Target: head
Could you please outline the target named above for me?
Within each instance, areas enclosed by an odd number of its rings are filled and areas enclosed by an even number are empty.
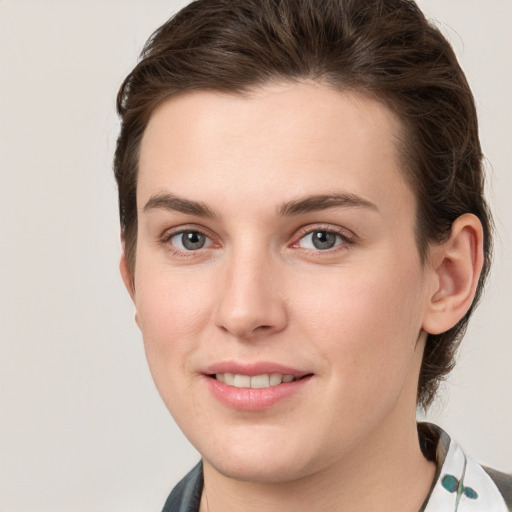
[[[128,269],[133,276],[137,265],[136,256],[138,224],[137,189],[141,144],[152,114],[170,98],[198,91],[213,91],[240,97],[274,84],[315,83],[343,93],[355,93],[385,106],[396,118],[400,126],[396,144],[403,178],[412,191],[416,201],[414,225],[417,253],[423,265],[428,261],[431,248],[449,239],[455,220],[465,214],[474,214],[481,222],[484,238],[484,262],[474,300],[462,318],[445,332],[428,334],[419,377],[417,400],[425,409],[431,404],[440,381],[453,369],[455,354],[469,318],[479,298],[489,269],[491,246],[491,219],[483,194],[482,159],[474,101],[465,77],[449,44],[439,31],[427,21],[414,2],[407,0],[229,0],[199,0],[190,4],[156,31],[144,47],[141,60],[123,83],[118,96],[118,108],[122,124],[115,155],[114,168],[119,190],[119,202],[123,244]]]

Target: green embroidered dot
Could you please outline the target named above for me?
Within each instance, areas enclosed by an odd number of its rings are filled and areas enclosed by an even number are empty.
[[[470,487],[465,487],[464,489],[464,493],[467,498],[472,499],[476,499],[478,498],[478,494],[475,490]]]
[[[441,482],[443,487],[448,491],[452,493],[456,491],[459,483],[455,476],[451,475],[447,475],[443,477],[442,482]]]

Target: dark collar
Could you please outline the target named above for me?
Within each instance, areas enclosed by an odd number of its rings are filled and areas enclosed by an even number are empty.
[[[203,466],[201,461],[174,487],[163,508],[162,512],[198,512],[199,508],[203,486]]]

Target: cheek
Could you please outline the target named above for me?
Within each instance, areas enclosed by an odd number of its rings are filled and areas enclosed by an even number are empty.
[[[178,272],[147,270],[141,265],[142,269],[136,277],[136,306],[139,326],[142,332],[148,362],[156,380],[155,372],[163,371],[165,367],[171,366],[186,365],[186,355],[193,350],[198,337],[204,330],[209,321],[211,308],[207,302],[212,295],[208,290],[203,279],[183,272]]]
[[[296,315],[301,323],[301,330],[308,333],[308,337],[315,340],[330,362],[336,378],[346,380],[347,384],[365,381],[363,385],[376,382],[403,378],[409,367],[421,327],[423,304],[423,282],[420,269],[414,258],[398,260],[391,257],[386,263],[367,265],[362,268],[340,268],[320,285],[306,282],[303,290],[297,290],[297,309],[303,312]],[[390,367],[396,371],[390,373]]]
[[[152,270],[140,271],[136,285],[136,307],[148,365],[156,387],[172,416],[178,419],[200,417],[199,406],[188,392],[196,375],[191,367],[201,339],[205,339],[205,334],[210,317],[210,306],[204,302],[212,295],[205,288],[205,283],[199,280],[163,269],[157,271],[154,266]]]

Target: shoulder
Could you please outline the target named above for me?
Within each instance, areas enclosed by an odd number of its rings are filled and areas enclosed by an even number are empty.
[[[512,474],[508,474],[485,466],[481,466],[484,470],[489,476],[493,481],[496,486],[503,497],[509,509],[512,510]]]
[[[199,462],[172,490],[164,505],[162,512],[198,512],[200,503],[203,485],[203,471],[202,462]]]
[[[512,475],[507,474],[484,466],[465,454],[461,447],[440,428],[432,424],[423,423],[418,425],[420,444],[426,457],[436,463],[437,469],[434,481],[428,496],[421,510],[425,512],[431,512],[456,509],[460,512],[499,512],[512,511]]]

